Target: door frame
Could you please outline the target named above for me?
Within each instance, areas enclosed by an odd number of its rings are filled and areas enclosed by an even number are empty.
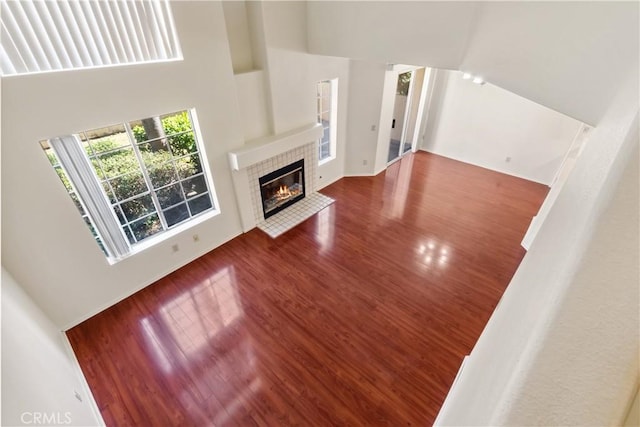
[[[407,99],[399,148],[399,155],[393,159],[386,162],[387,166],[399,160],[405,155],[410,152],[415,153],[417,150],[417,146],[426,97],[426,91],[431,69],[427,67],[402,64],[397,64],[392,67],[395,77],[394,83],[397,88],[397,82],[400,75],[409,71],[413,72],[412,73]],[[416,110],[415,126],[411,143],[411,149],[404,152],[404,144],[409,124],[409,113],[411,112],[414,101],[416,73],[419,69],[424,69],[423,81],[418,100],[419,104]],[[390,147],[391,138],[388,138],[386,151],[388,157]],[[390,135],[391,127],[392,123],[388,123]],[[393,102],[395,102],[395,94],[396,90],[394,87],[394,93]],[[392,107],[392,117],[395,109],[396,108]]]

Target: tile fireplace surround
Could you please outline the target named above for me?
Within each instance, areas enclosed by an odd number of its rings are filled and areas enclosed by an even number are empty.
[[[317,141],[321,137],[322,127],[316,123],[278,135],[270,136],[247,142],[243,147],[236,151],[229,153],[229,161],[231,166],[235,190],[240,210],[243,228],[245,232],[257,226],[267,232],[271,237],[275,237],[288,229],[286,225],[282,223],[283,218],[290,218],[291,227],[310,216],[306,205],[323,207],[331,203],[331,199],[318,203],[320,199],[315,196],[308,200],[317,191],[317,166],[318,162]],[[305,198],[265,221],[263,213],[259,183],[259,177],[263,176],[292,163],[304,158],[306,198]],[[301,212],[308,216],[301,219],[292,214]],[[293,209],[304,202],[303,208]]]

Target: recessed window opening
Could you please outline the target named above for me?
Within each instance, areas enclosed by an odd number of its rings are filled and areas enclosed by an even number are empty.
[[[337,96],[338,78],[334,79],[321,81],[317,83],[317,122],[323,126],[323,134],[319,142],[319,150],[318,157],[320,165],[336,157],[336,136],[337,132],[336,128],[337,116]]]
[[[158,235],[208,212],[217,211],[212,185],[203,164],[203,157],[192,115],[194,111],[182,111],[174,113],[137,120],[40,141],[50,161],[101,249],[110,258],[116,260],[130,254],[137,244],[153,236]]]

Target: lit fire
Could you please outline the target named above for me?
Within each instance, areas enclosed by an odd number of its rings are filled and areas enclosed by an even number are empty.
[[[284,186],[280,186],[276,193],[276,197],[279,199],[285,199],[291,197],[292,195],[288,187],[289,186],[282,185]]]

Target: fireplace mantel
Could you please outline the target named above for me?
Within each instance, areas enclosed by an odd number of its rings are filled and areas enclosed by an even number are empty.
[[[317,123],[294,129],[281,134],[263,137],[249,141],[241,148],[235,151],[229,153],[229,161],[232,169],[239,171],[262,161],[310,143],[319,139],[322,134],[322,126]]]

